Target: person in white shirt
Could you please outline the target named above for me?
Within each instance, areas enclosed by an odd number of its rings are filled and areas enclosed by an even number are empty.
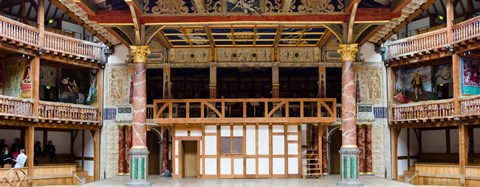
[[[27,156],[25,154],[25,149],[21,149],[20,152],[20,153],[15,160],[16,162],[15,166],[13,167],[16,168],[23,168],[27,159]]]

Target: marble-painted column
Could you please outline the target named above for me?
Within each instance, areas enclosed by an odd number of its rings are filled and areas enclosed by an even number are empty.
[[[272,67],[272,98],[279,98],[279,86],[280,88],[279,79],[279,67]]]
[[[364,128],[365,126],[361,124],[357,126],[357,145],[359,149],[359,173],[361,174],[365,174],[366,169],[365,164],[365,148],[364,150],[365,143]]]
[[[168,136],[169,138],[167,127],[162,127],[162,169],[161,173],[164,174],[168,168],[170,172],[171,170],[171,169],[167,167],[169,166],[168,153],[169,147],[170,145],[168,141],[169,140]]]
[[[171,70],[169,66],[164,66],[163,71],[163,99],[171,99],[173,98],[171,90],[171,84],[172,86],[171,79]]]
[[[133,94],[133,111],[132,146],[129,152],[130,156],[130,181],[126,186],[150,186],[150,183],[146,180],[148,173],[148,156],[149,152],[146,143],[146,68],[147,56],[150,52],[148,46],[130,46],[130,54],[132,55],[135,66],[135,71],[133,85],[134,83]]]
[[[118,152],[119,156],[118,167],[118,173],[121,175],[125,174],[125,159],[126,161],[125,153],[126,149],[125,148],[125,134],[124,132],[125,126],[118,126],[119,130],[119,137]]]
[[[327,151],[328,145],[327,139],[328,141],[327,135],[328,137],[328,130],[326,130],[323,135],[322,138],[322,156],[323,174],[327,175],[329,171],[328,164],[328,158]]]
[[[340,171],[341,179],[337,184],[339,186],[363,186],[363,184],[358,180],[359,150],[357,146],[356,123],[356,89],[355,74],[353,65],[358,51],[358,44],[339,44],[338,54],[340,54],[342,62],[342,111],[342,146],[340,150],[340,157],[341,167]]]
[[[365,130],[365,142],[366,140],[365,147],[365,154],[366,160],[365,158],[366,170],[366,174],[372,175],[373,174],[372,161],[372,124],[367,124]]]
[[[318,94],[317,92],[318,98],[325,98],[326,96],[326,67],[324,66],[319,66],[319,73],[318,90]]]
[[[210,67],[210,71],[209,78],[210,76],[209,87],[209,94],[211,99],[216,98],[216,92],[217,76],[217,68],[216,66],[212,66]]]

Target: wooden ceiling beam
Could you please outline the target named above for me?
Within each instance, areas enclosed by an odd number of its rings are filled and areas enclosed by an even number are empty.
[[[134,31],[135,31],[134,45],[143,45],[142,43],[140,29],[141,31],[141,25],[142,25],[139,19],[142,13],[141,14],[141,10],[138,6],[134,0],[125,0],[125,1],[128,5],[130,8],[131,17],[133,22]]]
[[[96,6],[89,5],[89,3],[84,1],[85,0],[73,0],[74,2],[75,3],[81,8],[89,15],[96,15],[97,10],[96,7]]]
[[[412,0],[402,0],[398,1],[394,4],[392,6],[392,13],[397,13],[401,12],[401,10],[405,8],[409,3],[411,3]]]
[[[250,15],[216,16],[195,14],[178,16],[176,15],[165,15],[159,16],[143,15],[139,16],[139,21],[143,24],[147,25],[164,24],[189,23],[213,23],[242,22],[247,21],[253,24],[252,22],[304,22],[327,23],[340,23],[349,21],[350,17],[350,14],[344,13],[336,13],[334,14],[323,14],[301,15],[266,15],[262,16]],[[121,11],[115,10],[113,11],[99,11],[97,15],[89,15],[89,20],[95,21],[102,25],[131,25],[133,22],[130,11]],[[400,13],[392,13],[390,8],[359,8],[356,13],[355,21],[363,22],[367,21],[372,22],[387,22],[394,18],[400,17]]]

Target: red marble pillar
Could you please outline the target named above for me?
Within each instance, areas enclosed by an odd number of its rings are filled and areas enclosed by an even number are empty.
[[[366,172],[365,161],[365,155],[364,144],[365,146],[364,140],[365,136],[364,131],[364,127],[363,125],[359,125],[357,128],[357,145],[359,149],[359,172],[363,174],[364,173]]]
[[[359,150],[357,146],[356,113],[356,87],[354,65],[354,60],[356,59],[356,55],[358,51],[358,44],[339,44],[338,54],[340,54],[342,62],[342,114],[342,145],[340,151],[340,169],[341,181],[337,182],[337,186],[360,186],[364,185],[358,180],[358,174],[359,172],[358,167],[359,163],[358,162]]]
[[[328,168],[328,160],[327,149],[328,145],[327,147],[328,142],[326,141],[328,141],[327,137],[328,131],[325,131],[322,137],[323,138],[322,143],[322,157],[323,173],[327,173],[327,175],[329,171]]]
[[[318,140],[319,136],[318,132],[318,128],[320,127],[317,126],[312,126],[312,149],[319,150],[318,147],[319,149]]]
[[[125,141],[126,145],[124,154],[126,158],[128,157],[128,153],[130,149],[132,146],[132,127],[130,126],[126,126],[125,129]],[[129,173],[130,169],[130,159],[126,159],[126,162],[125,167],[125,173]]]
[[[373,174],[372,161],[372,125],[370,124],[366,126],[365,137],[366,144],[365,147],[365,154],[366,160],[365,158],[366,172],[368,174]]]
[[[161,127],[163,128],[162,141],[162,174],[165,173],[166,170],[168,166],[168,149],[169,151],[168,142],[168,132],[166,127]]]
[[[148,186],[151,184],[146,180],[148,173],[148,156],[149,152],[146,146],[146,68],[147,56],[150,52],[148,46],[130,46],[130,52],[133,58],[133,62],[135,63],[133,86],[133,111],[132,146],[129,151],[130,157],[130,177],[131,181],[126,186]]]
[[[120,174],[124,174],[125,172],[125,159],[126,161],[125,153],[126,149],[125,148],[125,134],[124,132],[125,126],[119,126],[119,133],[118,150],[119,157],[118,162],[118,173]]]

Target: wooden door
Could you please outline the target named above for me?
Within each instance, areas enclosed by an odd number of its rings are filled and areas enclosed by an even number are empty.
[[[341,147],[342,143],[342,135],[341,131],[335,131],[334,134],[331,135],[330,140],[330,145],[329,149],[330,153],[330,159],[329,157],[330,163],[330,174],[340,174],[340,156],[339,151]]]
[[[197,141],[182,141],[183,147],[183,157],[182,161],[183,171],[183,177],[197,177],[197,158]]]
[[[149,152],[150,150],[148,161],[148,173],[151,174],[156,175],[160,175],[160,140],[158,135],[152,130],[147,132],[147,145]]]

